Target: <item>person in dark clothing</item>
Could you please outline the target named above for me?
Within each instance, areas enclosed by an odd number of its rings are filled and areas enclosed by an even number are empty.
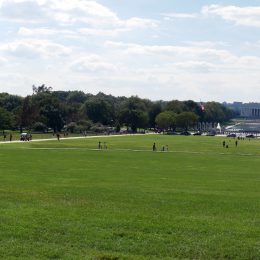
[[[9,139],[11,143],[13,137],[11,132],[10,134],[10,139]]]
[[[237,148],[238,145],[238,141],[236,139],[235,144]]]
[[[154,151],[156,151],[156,144],[154,142],[152,149]]]
[[[227,142],[223,141],[223,147],[225,147],[226,143]]]

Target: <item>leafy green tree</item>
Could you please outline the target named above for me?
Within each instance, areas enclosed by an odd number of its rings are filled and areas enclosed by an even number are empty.
[[[168,102],[165,109],[167,111],[172,111],[178,114],[188,110],[186,106],[183,102],[177,100],[173,100],[169,102]]]
[[[117,133],[120,132],[121,128],[121,126],[118,120],[117,120],[115,124],[115,129]]]
[[[64,127],[64,123],[65,123],[63,119],[62,113],[59,108],[59,106],[57,106],[54,104],[48,104],[43,107],[42,107],[40,112],[42,116],[44,116],[46,120],[46,123],[48,127],[53,129],[55,133],[56,132],[59,132]]]
[[[162,106],[161,102],[155,102],[157,103],[152,103],[148,112],[149,118],[149,127],[155,128],[156,123],[156,119],[157,115],[161,113],[162,111]]]
[[[77,122],[77,126],[79,126],[85,131],[89,130],[93,125],[93,122],[90,120],[81,120]]]
[[[60,131],[63,127],[65,123],[64,116],[65,118],[65,112],[64,108],[61,103],[56,96],[52,92],[46,91],[42,91],[32,96],[32,102],[38,112],[37,120],[46,124],[48,128],[52,128],[54,132]]]
[[[148,116],[147,112],[140,110],[135,109],[129,110],[126,109],[122,111],[121,116],[121,121],[125,123],[127,127],[130,127],[133,132],[136,133],[138,128],[146,128],[148,124]]]
[[[68,94],[67,99],[66,99],[69,104],[71,104],[76,103],[81,104],[85,103],[88,97],[84,92],[80,91],[72,91],[68,92]]]
[[[47,128],[47,127],[44,123],[40,122],[35,122],[37,123],[34,123],[33,127],[32,127],[34,131],[38,132],[42,132],[42,133],[46,132]]]
[[[197,123],[199,118],[195,113],[191,112],[182,112],[176,116],[176,123],[177,127],[178,127],[186,131],[191,127],[195,125],[195,123]]]
[[[33,92],[33,94],[45,93],[49,93],[52,92],[52,87],[48,87],[44,84],[41,84],[43,85],[37,87],[34,85],[32,86]]]
[[[66,126],[66,130],[70,132],[70,133],[74,133],[77,126],[76,122],[71,122],[67,125]]]
[[[39,114],[38,107],[34,104],[31,96],[28,96],[24,98],[22,106],[19,112],[18,120],[18,124],[21,132],[22,132],[22,129],[25,128],[31,129],[37,118]]]
[[[15,95],[11,95],[7,93],[0,93],[0,107],[4,108],[5,109],[10,112],[15,112],[21,107],[23,102],[23,98],[19,96]]]
[[[121,123],[127,125],[125,126],[130,127],[133,132],[136,132],[138,128],[145,128],[148,126],[149,120],[146,103],[141,99],[135,96],[133,96],[126,100],[122,105],[120,110],[120,114],[119,118]]]
[[[1,130],[5,130],[13,128],[14,124],[14,118],[13,114],[9,112],[2,108],[0,108],[0,128]]]
[[[176,122],[176,118],[177,114],[172,111],[164,111],[157,115],[155,120],[157,127],[164,130],[173,129],[175,128]]]
[[[187,100],[189,101],[185,101],[183,102],[186,108],[186,112],[192,112],[196,114],[201,118],[202,118],[204,114],[203,110],[202,110],[200,105],[196,102],[191,100]]]
[[[231,119],[234,115],[234,113],[231,109],[227,108],[221,104],[216,102],[209,102],[205,104],[205,108],[204,121],[211,122],[218,122],[222,123],[227,121]]]
[[[85,102],[82,108],[83,114],[84,114],[91,120],[95,123],[97,123],[98,122],[104,124],[102,125],[107,125],[111,124],[111,120],[112,122],[114,117],[113,114],[113,107],[107,101],[102,98],[98,98],[95,97],[91,98]]]

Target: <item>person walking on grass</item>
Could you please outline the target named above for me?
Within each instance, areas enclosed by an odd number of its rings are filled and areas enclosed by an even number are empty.
[[[235,144],[237,148],[238,145],[238,141],[236,139]]]
[[[60,134],[58,133],[55,135],[57,136],[57,140],[60,141]]]
[[[156,151],[156,144],[154,142],[152,149],[154,151]]]
[[[226,142],[224,140],[223,142],[222,145],[223,143],[223,148],[226,146]]]
[[[9,138],[10,142],[11,142],[13,138],[13,136],[11,132],[10,134],[10,140]]]

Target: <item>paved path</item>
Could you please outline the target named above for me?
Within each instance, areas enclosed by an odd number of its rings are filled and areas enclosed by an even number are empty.
[[[129,134],[113,135],[109,135],[91,136],[86,136],[70,137],[60,138],[60,141],[65,140],[82,139],[100,138],[118,137],[127,136],[139,136],[152,135],[157,133],[147,133],[145,134]],[[42,139],[34,139],[28,142],[36,142],[53,141],[57,141],[57,138],[55,137],[56,138],[52,137],[54,138]],[[15,140],[13,141],[1,141],[0,144],[4,144],[21,143],[25,143],[29,141],[25,141]]]

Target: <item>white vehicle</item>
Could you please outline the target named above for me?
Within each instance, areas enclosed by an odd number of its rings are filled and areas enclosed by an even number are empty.
[[[25,133],[21,133],[20,136],[20,140],[23,141],[30,141],[32,139],[32,135],[28,133],[23,132]]]

